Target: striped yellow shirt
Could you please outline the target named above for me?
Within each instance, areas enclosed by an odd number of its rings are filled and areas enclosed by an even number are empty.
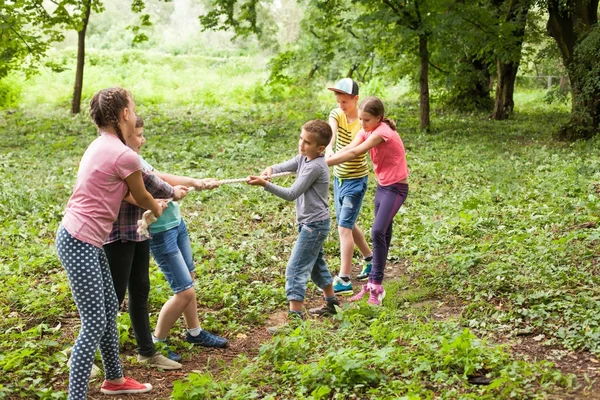
[[[336,136],[336,142],[334,147],[334,151],[337,152],[352,142],[357,133],[361,128],[359,119],[358,118],[351,123],[348,123],[346,116],[340,108],[331,110],[330,117],[336,120],[338,125]],[[338,165],[334,165],[334,176],[340,179],[361,178],[368,175],[369,171],[367,161],[367,153],[359,156],[354,159]]]

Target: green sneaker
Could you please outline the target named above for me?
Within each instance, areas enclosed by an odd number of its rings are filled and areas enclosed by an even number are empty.
[[[356,279],[359,281],[367,281],[371,272],[372,266],[372,262],[367,262],[366,264],[359,275],[357,275]]]
[[[351,281],[349,279],[347,282],[338,276],[335,276],[334,280],[333,281],[333,287],[335,295],[352,295],[353,293],[353,289]]]

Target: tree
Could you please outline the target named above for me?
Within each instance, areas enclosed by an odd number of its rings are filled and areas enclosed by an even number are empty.
[[[568,140],[587,139],[597,134],[600,129],[600,55],[598,49],[600,49],[600,36],[598,22],[599,0],[547,0],[549,16],[547,27],[549,33],[556,41],[571,83],[572,105],[571,118],[570,122],[561,128],[558,133],[559,138]]]
[[[13,70],[23,70],[28,75],[35,73],[41,64],[46,52],[53,42],[61,41],[64,37],[61,31],[56,26],[56,19],[44,8],[42,0],[28,1],[16,0],[8,2],[4,1],[0,4],[0,60],[0,79],[5,77]],[[44,64],[53,69],[59,69],[56,65],[49,63]]]
[[[496,51],[497,56],[496,65],[497,73],[496,92],[495,96],[494,109],[490,117],[491,119],[500,120],[507,119],[514,110],[514,100],[513,98],[515,82],[521,58],[521,51],[524,39],[528,13],[531,6],[529,0],[494,0],[497,7],[505,6],[503,21],[504,32],[503,37],[505,37],[504,46],[500,47],[505,51]]]

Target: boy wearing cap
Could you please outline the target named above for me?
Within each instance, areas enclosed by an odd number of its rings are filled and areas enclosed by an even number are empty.
[[[371,269],[372,253],[362,231],[356,223],[367,187],[369,170],[366,153],[350,161],[334,166],[334,199],[340,244],[341,264],[339,275],[334,278],[334,292],[339,295],[350,295],[353,291],[350,276],[355,243],[362,255],[365,265],[362,271],[356,278],[361,281],[368,280]],[[329,123],[333,132],[332,140],[326,149],[326,158],[350,144],[361,127],[358,115],[358,84],[350,78],[344,78],[328,89],[334,92],[339,107],[332,110],[329,117]]]

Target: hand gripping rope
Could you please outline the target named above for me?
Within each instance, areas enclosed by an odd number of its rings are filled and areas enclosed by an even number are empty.
[[[156,216],[152,212],[151,210],[146,210],[143,214],[141,219],[137,223],[138,227],[137,232],[138,234],[146,237],[150,237],[149,230],[148,231],[149,226],[157,220]],[[233,179],[229,179],[219,180],[217,182],[219,186],[222,185],[248,182],[250,178],[237,178]],[[279,173],[271,174],[270,178],[286,176],[294,174],[296,172],[283,172]],[[159,199],[168,203],[172,201],[172,199]],[[188,193],[196,189],[193,187],[188,188]]]

